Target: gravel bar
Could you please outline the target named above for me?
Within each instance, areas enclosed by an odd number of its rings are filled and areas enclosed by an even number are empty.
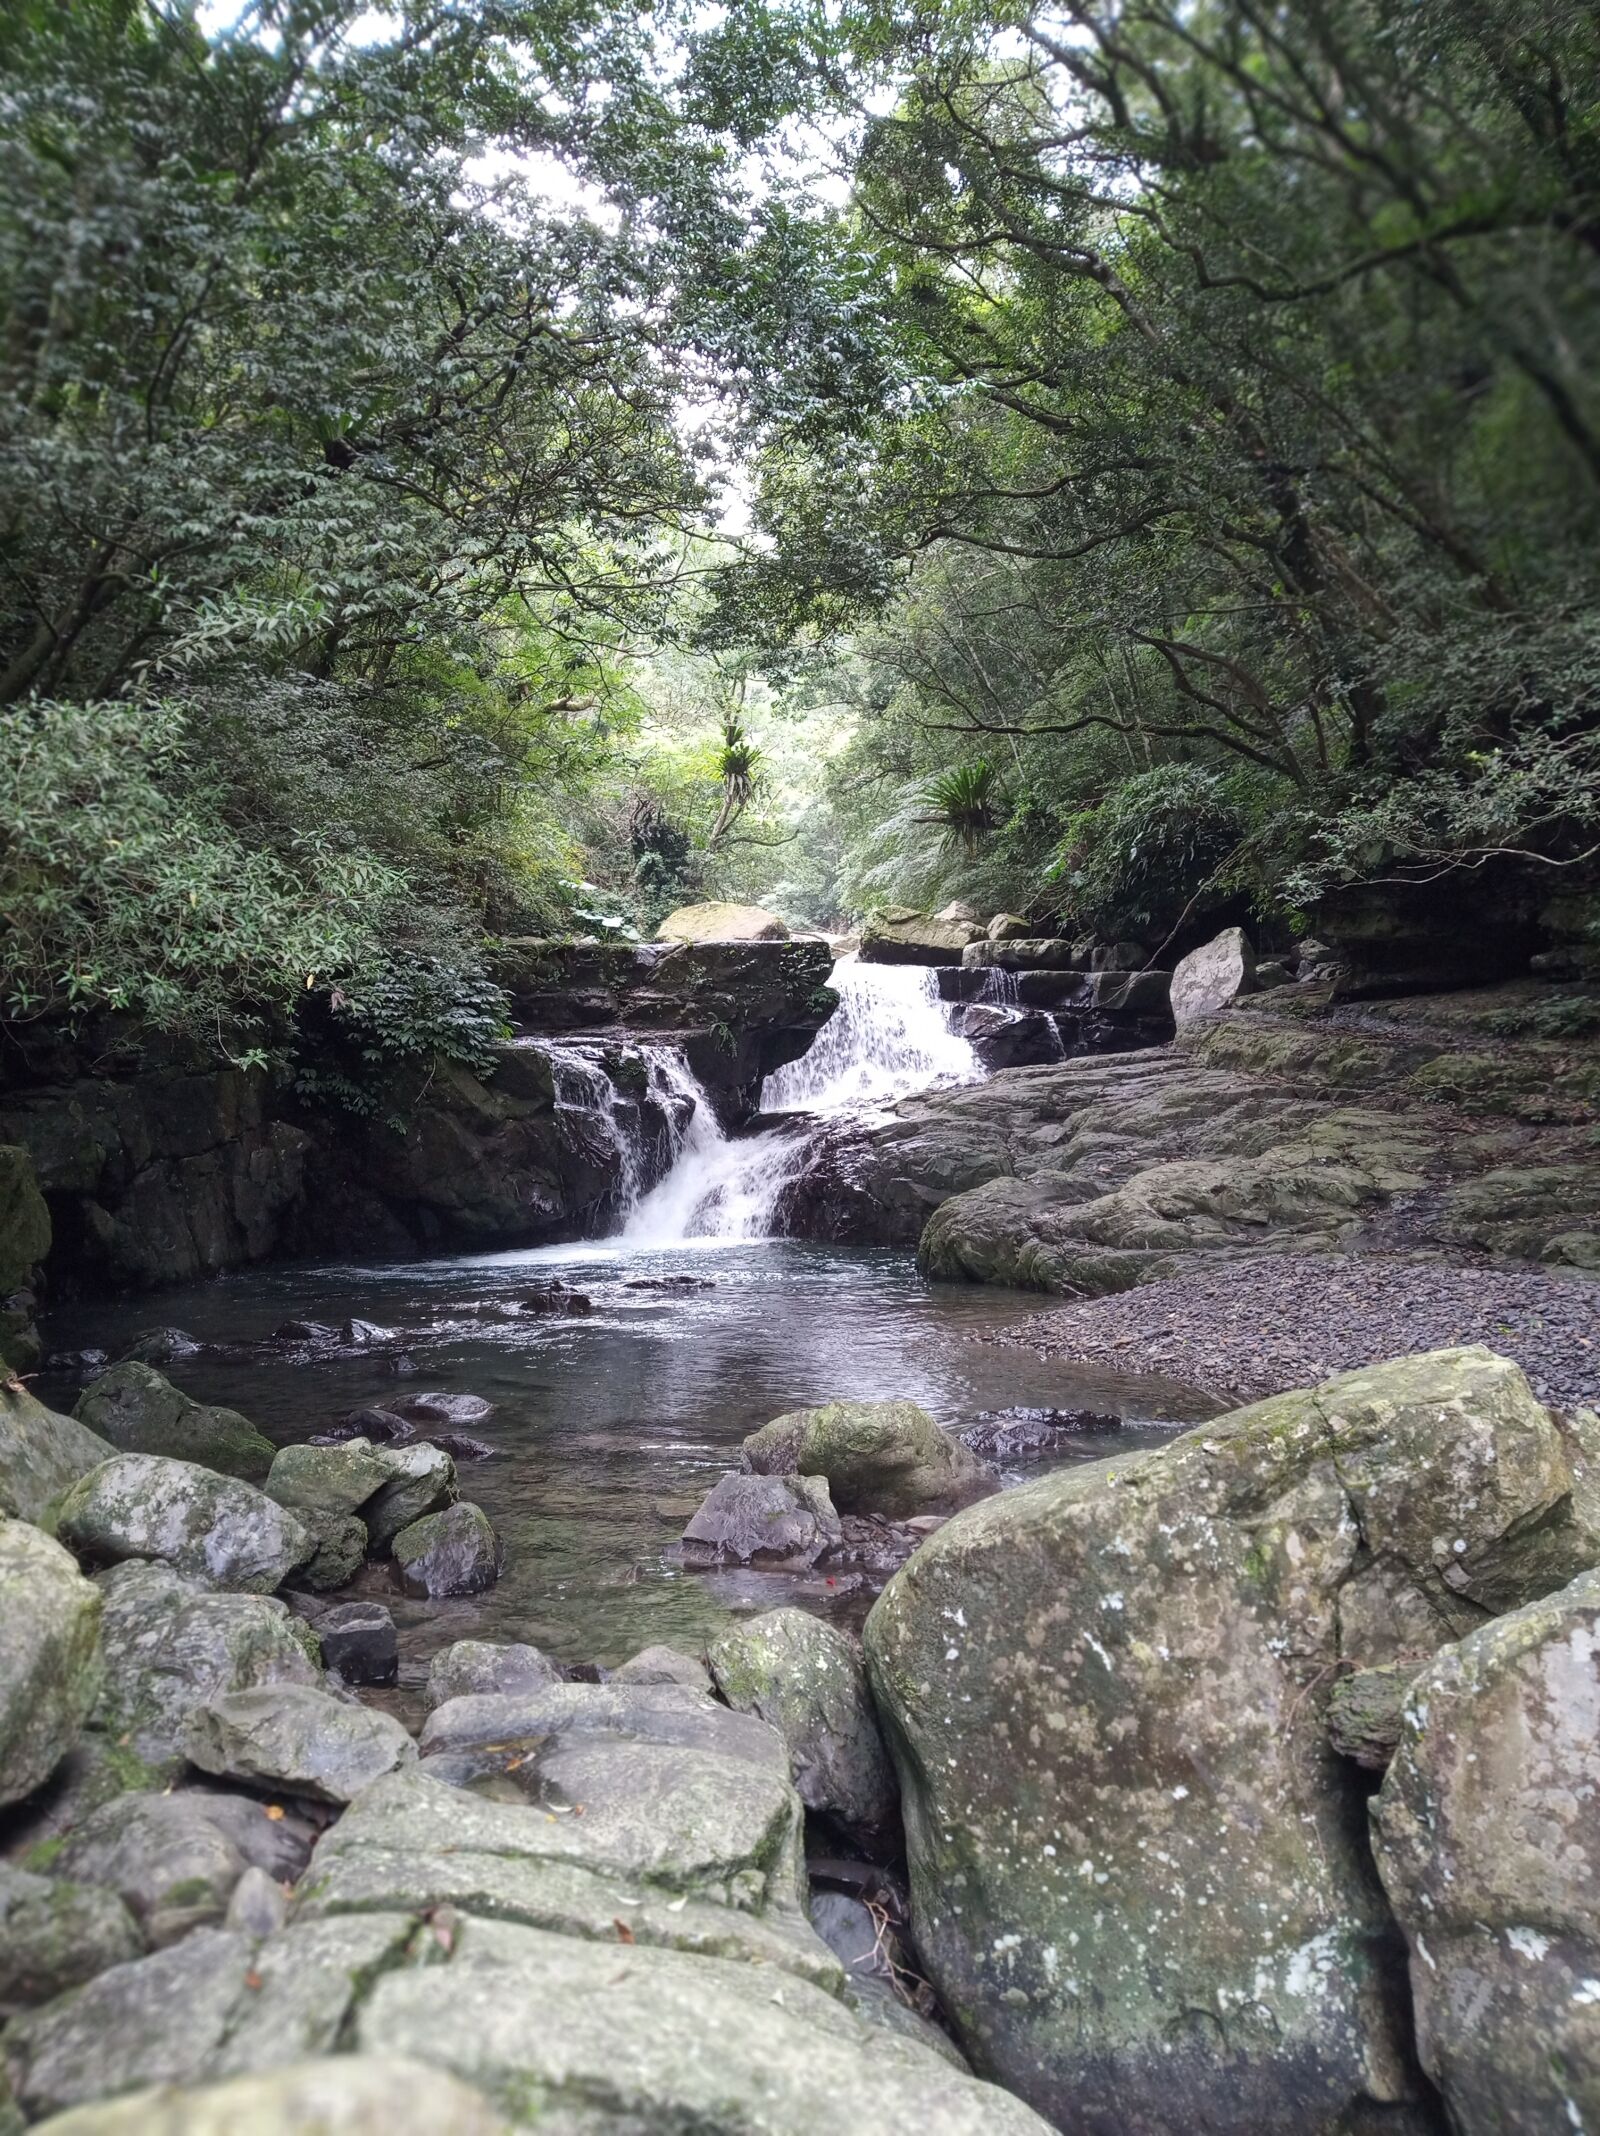
[[[1209,1262],[1195,1271],[1117,1294],[1068,1303],[1022,1320],[992,1339],[1034,1348],[1039,1354],[1179,1380],[1233,1404],[1321,1381],[1339,1372],[1397,1356],[1479,1342],[1519,1363],[1542,1399],[1558,1406],[1600,1402],[1600,1282],[1581,1276],[1558,1276],[1527,1268],[1451,1265],[1420,1257],[1373,1254],[1350,1256],[1293,1255]]]

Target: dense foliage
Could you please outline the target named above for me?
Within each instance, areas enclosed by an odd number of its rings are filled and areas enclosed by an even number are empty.
[[[234,1059],[294,1054],[304,1083],[354,1102],[386,1065],[438,1047],[481,1063],[499,1022],[483,936],[563,927],[645,933],[685,897],[760,897],[810,923],[959,894],[1150,943],[1224,906],[1298,918],[1345,887],[1487,882],[1506,900],[1593,884],[1600,847],[1600,31],[1579,0],[1287,0],[1011,0],[635,10],[596,0],[259,1],[212,35],[179,0],[23,0],[0,22],[0,904],[0,1021],[122,1011]]]

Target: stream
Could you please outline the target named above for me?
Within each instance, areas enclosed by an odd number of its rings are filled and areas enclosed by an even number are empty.
[[[275,1265],[140,1299],[65,1306],[51,1318],[54,1347],[118,1352],[155,1322],[184,1329],[206,1348],[171,1369],[189,1394],[240,1409],[280,1444],[323,1431],[356,1406],[390,1406],[425,1392],[480,1396],[489,1413],[459,1426],[492,1449],[488,1459],[461,1462],[461,1493],[484,1506],[505,1544],[499,1585],[472,1598],[414,1603],[392,1590],[386,1567],[370,1566],[352,1592],[382,1595],[401,1629],[402,1684],[418,1682],[429,1653],[458,1637],[529,1640],[564,1662],[614,1665],[652,1641],[698,1649],[733,1613],[795,1603],[858,1625],[872,1596],[856,1575],[685,1571],[674,1548],[684,1524],[749,1431],[788,1409],[838,1399],[911,1398],[950,1428],[1015,1407],[1090,1410],[1125,1420],[1123,1426],[1064,1434],[1058,1459],[1085,1460],[1159,1441],[1206,1410],[1181,1388],[1113,1378],[985,1339],[1039,1307],[1038,1294],[925,1284],[908,1253],[832,1247],[765,1236],[773,1203],[820,1120],[881,1105],[938,1080],[972,1080],[981,1072],[919,968],[840,966],[845,1005],[806,1059],[770,1079],[765,1102],[782,1116],[760,1133],[726,1136],[669,1048],[648,1048],[651,1074],[692,1100],[665,1178],[621,1212],[616,1236],[588,1243],[374,1265]],[[274,1337],[288,1320],[339,1326],[355,1318],[394,1332],[368,1348]],[[577,1319],[518,1313],[517,1300],[554,1280],[585,1293],[593,1309]],[[70,1407],[73,1382],[45,1374],[40,1394]]]

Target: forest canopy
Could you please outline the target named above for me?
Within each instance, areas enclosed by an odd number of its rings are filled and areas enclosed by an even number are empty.
[[[1567,0],[1097,1],[1091,5],[626,7],[586,0],[364,8],[338,0],[198,14],[174,0],[24,0],[0,23],[0,904],[0,1014],[12,1029],[113,1010],[232,1059],[288,1058],[358,1101],[362,1073],[431,1049],[483,1060],[501,1015],[484,941],[516,932],[649,932],[673,904],[703,893],[762,899],[800,923],[846,926],[875,904],[961,895],[1156,946],[1188,915],[1228,908],[1296,928],[1350,887],[1504,882],[1537,899],[1600,873],[1600,392],[1600,45],[1590,11]]]

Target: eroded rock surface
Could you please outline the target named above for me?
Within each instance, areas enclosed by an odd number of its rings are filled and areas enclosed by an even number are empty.
[[[867,1624],[868,1665],[900,1775],[920,1951],[975,2061],[1067,2127],[1180,2136],[1201,2127],[1333,2133],[1378,2102],[1401,2109],[1416,2093],[1392,1986],[1393,1930],[1361,1838],[1348,1767],[1328,1747],[1325,1708],[1339,1663],[1373,1664],[1428,1651],[1569,1578],[1600,1555],[1562,1434],[1512,1364],[1471,1348],[1407,1360],[1255,1405],[1178,1439],[1170,1448],[1065,1471],[959,1514],[927,1542],[882,1596]]]

